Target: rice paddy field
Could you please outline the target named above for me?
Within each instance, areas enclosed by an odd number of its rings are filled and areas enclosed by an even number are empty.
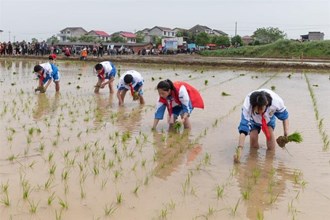
[[[111,95],[108,88],[101,90],[100,94],[93,93],[97,78],[93,70],[95,63],[56,61],[61,73],[60,92],[56,93],[53,83],[45,94],[34,93],[37,83],[32,72],[34,65],[43,61],[36,60],[0,59],[0,215],[1,219],[25,220],[30,219],[77,219],[81,220],[108,219],[226,219],[301,219],[305,220],[330,219],[330,155],[329,148],[330,120],[330,86],[329,73],[262,69],[252,71],[168,65],[115,64],[120,74],[135,68],[145,79],[144,89],[145,105],[141,106],[127,93],[124,107],[119,107],[116,95]],[[240,119],[242,102],[248,92],[260,88],[271,88],[283,98],[290,114],[290,133],[297,131],[303,135],[303,143],[287,143],[286,149],[276,148],[275,152],[267,151],[264,136],[260,135],[260,149],[250,149],[247,137],[240,164],[232,163],[238,141],[237,127]],[[191,117],[192,131],[168,131],[167,119],[160,121],[156,131],[151,130],[158,93],[155,88],[159,81],[165,79],[185,81],[199,89],[204,99],[205,109],[194,109]],[[274,135],[279,136],[283,134],[283,126],[278,120]]]

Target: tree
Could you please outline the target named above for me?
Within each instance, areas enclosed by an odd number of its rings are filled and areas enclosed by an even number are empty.
[[[162,43],[162,39],[160,37],[156,36],[152,36],[152,43],[156,45],[160,45]]]
[[[241,37],[238,35],[234,36],[231,40],[231,44],[236,47],[238,47],[242,45],[243,45],[243,43]]]
[[[39,41],[35,38],[32,38],[31,41],[33,43],[35,43]]]
[[[276,41],[282,39],[286,38],[286,34],[282,31],[277,28],[269,27],[267,28],[259,28],[254,32],[252,37],[257,41],[261,42],[259,43],[262,44],[268,44]]]
[[[97,41],[97,37],[96,36],[82,35],[79,39],[80,42],[96,42]]]
[[[137,32],[136,35],[136,43],[140,43],[144,42],[144,36],[142,32]]]
[[[78,41],[78,37],[74,36],[75,37],[68,37],[68,40],[71,42],[77,42]]]
[[[122,37],[116,34],[111,37],[111,42],[120,43],[126,43],[126,40]]]
[[[229,47],[230,45],[230,41],[228,37],[226,36],[215,36],[211,38],[211,42],[217,45],[222,46]]]
[[[54,35],[53,36],[47,39],[46,42],[49,44],[53,45],[58,43],[59,42],[58,38]]]
[[[198,33],[196,37],[196,44],[200,46],[204,46],[210,42],[210,39],[207,33],[203,32],[199,33]]]

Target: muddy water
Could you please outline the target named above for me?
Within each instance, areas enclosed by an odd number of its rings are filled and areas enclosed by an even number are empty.
[[[1,122],[0,133],[1,152],[0,157],[0,199],[1,219],[329,219],[330,189],[330,157],[329,148],[330,118],[328,113],[330,104],[327,100],[330,95],[329,74],[308,73],[285,71],[276,72],[263,70],[256,72],[170,66],[130,64],[117,66],[121,73],[133,68],[143,74],[145,81],[144,92],[146,105],[140,106],[127,94],[124,107],[119,108],[116,96],[104,88],[98,96],[92,92],[97,79],[92,70],[94,63],[57,62],[62,75],[60,93],[55,93],[55,88],[52,84],[46,94],[35,94],[34,89],[37,84],[31,72],[37,61],[0,60],[1,101],[0,118]],[[290,114],[290,132],[298,131],[302,133],[304,140],[301,144],[288,143],[287,151],[277,148],[275,152],[265,151],[264,137],[260,137],[261,149],[251,150],[247,139],[240,165],[234,165],[232,160],[238,136],[237,127],[240,117],[240,108],[245,95],[253,89],[275,87],[275,91],[284,99]],[[185,80],[200,90],[205,102],[205,110],[195,109],[191,117],[193,129],[189,132],[178,133],[168,132],[166,120],[160,122],[156,132],[151,131],[155,103],[157,99],[155,88],[160,79]],[[282,135],[282,125],[277,121],[276,136]],[[222,92],[230,95],[221,96]]]

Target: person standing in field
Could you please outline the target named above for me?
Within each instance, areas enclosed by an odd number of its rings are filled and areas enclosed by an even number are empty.
[[[171,128],[175,122],[177,122],[183,125],[185,129],[191,129],[190,116],[194,108],[204,108],[204,103],[202,98],[198,90],[189,84],[185,82],[173,82],[168,79],[158,83],[157,87],[159,98],[156,108],[155,116],[154,117],[153,130],[155,129],[159,121],[163,119],[166,108],[168,111],[168,122]]]
[[[143,95],[143,86],[144,82],[143,78],[140,73],[134,70],[129,70],[124,73],[120,78],[119,83],[117,87],[118,89],[117,93],[117,97],[119,101],[120,106],[124,104],[124,101],[127,90],[128,92],[129,90],[133,98],[133,100],[139,100],[141,105],[145,103]]]
[[[96,93],[100,93],[99,92],[100,87],[101,89],[108,85],[111,94],[115,93],[114,92],[114,87],[113,82],[115,78],[117,71],[115,66],[112,62],[108,61],[103,61],[103,62],[96,64],[94,68],[97,73],[98,81],[96,85],[95,86],[94,92]]]
[[[51,54],[50,56],[49,54],[49,62],[40,64],[34,66],[34,72],[38,78],[38,86],[35,90],[35,92],[40,91],[38,92],[45,93],[48,87],[52,81],[55,83],[55,88],[56,92],[59,92],[60,88],[60,83],[59,85],[60,79],[60,74],[57,67],[54,62],[55,62],[56,56],[55,54]]]
[[[241,119],[239,126],[238,125],[239,137],[238,146],[236,150],[236,154],[234,156],[234,162],[240,162],[241,152],[243,148],[246,136],[250,134],[250,147],[255,148],[259,148],[258,138],[259,136],[260,130],[262,130],[266,137],[266,144],[268,150],[275,150],[275,140],[274,133],[276,118],[277,118],[283,122],[283,126],[284,136],[287,136],[289,131],[289,115],[283,100],[279,95],[272,91],[267,89],[261,89],[249,93],[246,97],[242,108]]]

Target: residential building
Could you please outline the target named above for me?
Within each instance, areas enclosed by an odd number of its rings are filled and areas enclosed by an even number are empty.
[[[76,37],[78,38],[87,33],[87,32],[84,28],[80,27],[68,27],[64,29],[59,32],[61,33],[56,35],[58,36],[60,41],[64,42],[68,42],[71,37]]]
[[[190,32],[193,34],[206,33],[210,35],[221,36],[227,36],[229,35],[224,32],[220,30],[212,29],[206,26],[200,25],[195,25],[195,26],[189,29],[189,33]]]
[[[306,35],[301,35],[301,40],[304,41],[313,41],[324,40],[324,33],[318,32],[310,32]]]
[[[156,26],[150,29],[145,37],[145,42],[152,42],[154,36],[155,37],[161,38],[168,37],[175,37],[177,33],[170,28],[164,27]]]
[[[244,45],[248,45],[253,42],[253,38],[251,36],[245,35],[247,36],[244,36],[241,38]]]
[[[91,36],[93,36],[103,41],[107,41],[111,39],[111,36],[107,33],[103,31],[93,30],[89,31],[86,35]]]
[[[137,38],[136,34],[129,32],[120,31],[120,32],[113,33],[112,35],[117,35],[123,38],[128,43],[136,43],[136,36]]]

